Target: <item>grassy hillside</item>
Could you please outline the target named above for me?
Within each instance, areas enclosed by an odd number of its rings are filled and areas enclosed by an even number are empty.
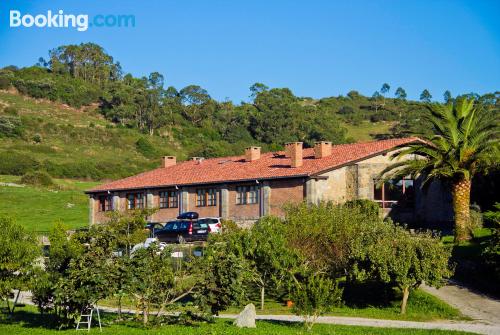
[[[16,176],[10,176],[0,175],[0,216],[8,216],[13,218],[19,223],[31,230],[39,232],[49,230],[55,222],[60,221],[70,229],[86,226],[88,223],[88,199],[83,191],[97,184],[94,182],[86,182],[71,180],[66,180],[56,179],[57,189],[51,189],[22,185],[19,182],[20,178]]]
[[[19,120],[23,135],[0,138],[0,173],[17,175],[31,168],[47,170],[53,177],[74,177],[86,179],[113,179],[133,174],[157,166],[162,155],[175,155],[182,160],[189,156],[192,148],[187,145],[182,145],[182,140],[175,140],[171,134],[165,133],[161,136],[149,136],[141,133],[137,130],[120,127],[106,120],[92,107],[76,109],[62,104],[30,98],[6,91],[0,91],[0,117]],[[358,126],[346,125],[349,137],[356,141],[373,139],[377,134],[387,133],[391,123],[387,122],[372,123],[365,121]],[[194,143],[196,136],[192,129],[175,129],[177,139],[187,137]]]
[[[94,179],[123,177],[159,165],[161,155],[175,154],[183,158],[186,154],[177,148],[173,142],[164,137],[157,136],[151,137],[144,135],[133,129],[119,128],[104,119],[90,107],[83,109],[76,109],[52,102],[41,101],[0,90],[0,108],[2,117],[20,120],[23,135],[0,138],[0,172],[12,174],[23,174],[7,169],[12,165],[16,165],[18,170],[30,164],[35,164],[34,169],[41,167],[54,176],[71,176]],[[146,145],[141,146],[137,144],[139,139],[145,139]]]

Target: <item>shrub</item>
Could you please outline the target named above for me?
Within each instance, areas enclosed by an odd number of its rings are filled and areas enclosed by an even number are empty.
[[[30,172],[23,175],[20,181],[23,184],[28,185],[39,186],[48,187],[53,186],[55,185],[52,179],[52,178],[47,172],[43,171],[37,171],[33,172]]]
[[[32,138],[33,142],[37,143],[41,143],[42,142],[42,138],[40,134],[34,134]]]
[[[291,293],[290,297],[293,302],[293,309],[294,313],[303,317],[304,319],[304,324],[309,331],[311,330],[318,317],[329,311],[334,307],[341,303],[342,290],[335,281],[325,277],[311,274],[311,275],[307,277],[303,283],[296,284]]]
[[[37,160],[33,159],[30,155],[22,154],[10,151],[0,152],[0,174],[18,175],[22,175],[30,171],[35,170],[39,168],[40,164]]]
[[[356,200],[351,200],[346,202],[345,205],[346,207],[351,208],[355,207],[359,208],[362,212],[366,214],[367,216],[377,218],[379,215],[380,211],[380,207],[376,202],[366,199],[354,199]]]
[[[23,132],[22,122],[21,122],[20,118],[16,116],[4,115],[0,115],[0,137],[18,137],[22,136]]]

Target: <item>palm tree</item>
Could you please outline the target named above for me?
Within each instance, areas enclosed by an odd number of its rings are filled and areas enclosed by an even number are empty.
[[[408,145],[390,158],[400,161],[391,165],[382,172],[383,180],[407,176],[414,178],[421,176],[423,180],[422,187],[427,186],[431,180],[438,179],[448,182],[451,186],[453,203],[456,243],[470,239],[471,233],[469,228],[470,216],[470,200],[471,182],[474,175],[486,171],[499,163],[499,121],[495,111],[489,111],[484,109],[473,100],[461,99],[445,105],[437,104],[429,105],[430,113],[428,117],[434,134],[424,140]],[[407,155],[414,155],[415,159],[406,160],[398,160]]]

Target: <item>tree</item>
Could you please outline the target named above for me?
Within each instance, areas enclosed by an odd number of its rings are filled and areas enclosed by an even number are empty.
[[[380,91],[383,97],[383,105],[385,105],[385,97],[386,93],[388,93],[390,89],[390,85],[386,83],[385,82],[382,86]]]
[[[303,317],[304,319],[304,324],[309,332],[310,332],[318,317],[327,312],[331,311],[333,307],[340,304],[343,290],[339,288],[338,284],[334,281],[321,275],[310,275],[303,279],[303,281],[295,284],[292,290],[290,297],[294,303],[293,308],[294,313]]]
[[[10,313],[14,313],[15,304],[19,295],[19,292],[11,309],[9,300],[12,290],[16,289],[20,290],[27,287],[34,271],[36,258],[40,255],[40,250],[38,244],[34,235],[29,233],[26,229],[9,218],[2,217],[0,220],[0,251],[0,298],[6,302]]]
[[[213,110],[214,105],[212,100],[210,96],[206,90],[201,87],[197,85],[189,85],[180,90],[179,95],[181,99],[183,106],[182,112],[185,118],[191,122],[195,125],[199,125],[201,121],[208,117]]]
[[[240,242],[245,235],[245,231],[237,230],[224,232],[210,240],[204,253],[204,257],[199,262],[199,272],[201,276],[196,294],[196,299],[201,307],[212,315],[217,315],[231,305],[239,305],[246,300],[246,285],[252,278],[252,271],[251,266],[245,258],[243,254],[243,244]]]
[[[257,83],[259,82],[255,83],[250,87],[251,95],[249,96],[253,99],[260,93],[268,90],[269,88],[269,87],[262,83]]]
[[[294,274],[299,263],[298,255],[288,248],[286,238],[283,234],[283,222],[279,219],[275,217],[264,217],[255,224],[250,231],[248,240],[244,247],[245,257],[251,262],[252,266],[255,270],[254,275],[255,280],[261,291],[261,310],[264,310],[265,291],[267,287],[273,286],[279,288],[285,286],[285,283],[289,282]]]
[[[159,304],[163,303],[164,297],[170,293],[174,286],[175,280],[170,257],[171,252],[168,248],[160,252],[154,244],[152,247],[140,249],[134,253],[134,256],[131,261],[134,271],[132,281],[132,291],[137,300],[143,315],[143,323],[146,327],[149,321],[150,306],[154,303]]]
[[[424,177],[424,186],[434,179],[441,179],[451,183],[455,225],[455,239],[457,243],[470,239],[471,235],[468,227],[470,219],[470,194],[472,178],[478,173],[486,171],[499,162],[499,124],[497,115],[492,112],[486,112],[481,105],[474,104],[472,100],[460,99],[452,104],[443,105],[437,104],[431,105],[429,120],[433,128],[433,135],[426,138],[426,142],[420,141],[409,145],[392,156],[393,159],[403,159],[393,164],[382,172],[384,179],[388,179],[411,175],[414,179],[420,176]],[[408,155],[417,155],[420,159],[407,159]]]
[[[402,101],[406,101],[407,95],[406,91],[401,87],[398,87],[395,92],[395,95],[398,100]]]
[[[444,101],[446,103],[450,103],[452,100],[453,99],[450,91],[448,90],[446,90],[443,95]]]
[[[385,223],[377,233],[377,239],[366,247],[366,253],[357,265],[356,269],[364,269],[370,278],[394,285],[401,289],[402,297],[400,313],[405,314],[408,299],[410,292],[424,282],[429,286],[439,287],[453,274],[448,265],[451,254],[451,248],[446,247],[437,239],[426,233],[412,234],[401,227],[395,226],[391,223]]]
[[[428,90],[426,89],[424,89],[420,95],[420,100],[424,102],[430,102],[432,98],[432,96]]]
[[[373,103],[375,108],[375,112],[377,112],[379,107],[383,106],[380,104],[380,100],[381,94],[380,95],[379,91],[375,91],[372,96],[371,99]]]

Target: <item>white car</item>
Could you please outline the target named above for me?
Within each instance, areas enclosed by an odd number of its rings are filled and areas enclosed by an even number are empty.
[[[204,222],[208,224],[209,226],[209,233],[219,233],[221,230],[221,219],[217,217],[204,217],[206,218],[202,218],[198,219],[198,222]]]

